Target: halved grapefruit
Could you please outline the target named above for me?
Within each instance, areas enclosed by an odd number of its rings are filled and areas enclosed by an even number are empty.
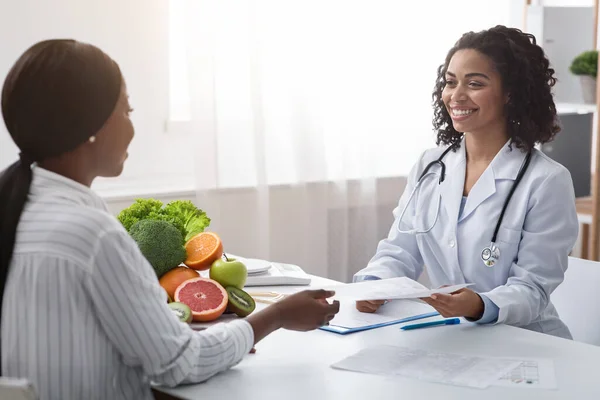
[[[188,305],[192,311],[193,320],[203,322],[213,321],[221,316],[227,307],[228,301],[228,296],[226,290],[218,283],[212,279],[199,277],[197,278],[189,279],[185,281],[176,289],[174,297],[175,302],[179,302]]]
[[[222,257],[223,253],[223,247],[222,242],[219,236],[212,232],[200,232],[185,243],[186,257],[184,264],[190,268],[197,270],[205,270],[209,269],[214,261]]]

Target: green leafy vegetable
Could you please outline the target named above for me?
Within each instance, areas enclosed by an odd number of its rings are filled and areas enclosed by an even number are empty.
[[[210,220],[204,211],[198,209],[190,200],[179,200],[168,203],[163,210],[169,215],[171,215],[183,222],[185,232],[184,236],[184,240],[187,241],[197,234],[204,231],[205,228],[209,226]]]
[[[161,201],[153,199],[136,199],[132,205],[122,210],[117,217],[126,230],[131,233],[131,229],[134,224],[143,220],[150,220],[165,221],[174,225],[180,232],[185,241],[189,240],[193,236],[198,233],[202,232],[210,225],[210,220],[204,211],[198,208],[190,201],[177,200],[164,205]]]

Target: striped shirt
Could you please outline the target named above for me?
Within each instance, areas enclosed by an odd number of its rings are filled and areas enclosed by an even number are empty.
[[[244,319],[214,326],[199,333],[178,320],[167,305],[167,297],[152,268],[142,255],[135,243],[116,219],[107,212],[104,202],[90,189],[66,178],[34,166],[34,176],[28,201],[17,230],[17,238],[4,296],[1,322],[2,370],[4,376],[28,379],[33,383],[41,399],[152,399],[150,382],[171,386],[183,383],[200,382],[237,364],[251,350],[254,340],[252,327]]]

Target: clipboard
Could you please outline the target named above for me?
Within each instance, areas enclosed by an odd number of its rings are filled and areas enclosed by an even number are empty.
[[[388,326],[412,321],[441,315],[437,312],[431,312],[416,315],[382,323],[374,324],[351,328],[333,325],[328,325],[320,327],[319,329],[330,332],[342,335],[344,335],[364,331]]]

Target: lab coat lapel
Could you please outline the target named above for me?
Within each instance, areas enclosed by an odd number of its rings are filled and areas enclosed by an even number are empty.
[[[440,188],[441,202],[449,218],[449,223],[455,228],[458,221],[458,216],[464,185],[466,162],[464,140],[459,149],[455,152],[449,152],[446,156],[446,173],[445,180],[441,183]]]
[[[462,214],[459,221],[461,221],[468,217],[477,207],[496,192],[496,181],[501,180],[515,180],[522,163],[523,163],[526,154],[518,149],[513,145],[512,149],[509,148],[510,140],[497,154],[473,187],[470,192]]]
[[[459,221],[461,221],[466,218],[482,203],[496,192],[495,178],[493,168],[489,165],[471,189],[469,194],[462,214]]]

